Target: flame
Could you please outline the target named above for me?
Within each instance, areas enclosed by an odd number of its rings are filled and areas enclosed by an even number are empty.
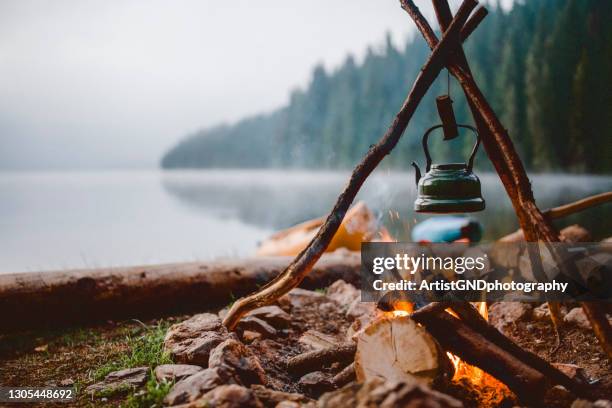
[[[465,378],[475,385],[484,385],[485,380],[489,380],[488,376],[495,381],[497,381],[488,375],[480,368],[473,366],[462,360],[457,356],[449,352],[446,353],[454,367],[455,372],[452,380],[455,381]],[[474,305],[482,316],[488,321],[488,308],[486,302],[475,302]],[[452,310],[448,309],[446,311],[456,317],[458,317]]]

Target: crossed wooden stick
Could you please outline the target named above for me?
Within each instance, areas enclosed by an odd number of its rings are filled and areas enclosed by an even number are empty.
[[[400,0],[402,8],[408,12],[433,52],[422,68],[401,108],[379,142],[372,146],[354,169],[348,182],[321,228],[305,249],[301,251],[283,272],[257,292],[235,301],[222,323],[232,331],[243,315],[259,307],[271,304],[297,286],[311,270],[328,246],[339,227],[347,211],[365,180],[397,143],[408,125],[417,107],[431,85],[444,67],[457,79],[463,89],[485,149],[499,176],[510,198],[527,241],[559,242],[559,234],[536,205],[531,186],[524,167],[508,134],[473,78],[461,44],[469,37],[487,15],[486,9],[481,7],[469,17],[478,4],[478,0],[464,0],[454,18],[447,0],[432,0],[441,29],[444,33],[440,40],[412,0]],[[612,328],[607,320],[605,311],[600,304],[585,301],[582,305],[597,337],[608,356],[612,361]],[[552,320],[558,333],[562,321],[559,304],[549,302]]]

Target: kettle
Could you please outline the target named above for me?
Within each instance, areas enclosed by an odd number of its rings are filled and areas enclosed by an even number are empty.
[[[473,162],[480,143],[480,136],[474,127],[467,125],[457,125],[458,127],[471,130],[476,136],[476,141],[469,158],[468,163],[433,164],[428,149],[428,138],[431,132],[442,127],[442,125],[436,125],[426,131],[422,139],[422,143],[426,159],[426,173],[422,178],[420,169],[416,163],[412,162],[416,172],[417,196],[414,206],[415,212],[428,213],[461,213],[481,211],[485,208],[485,202],[481,195],[481,184],[479,178],[472,172]]]

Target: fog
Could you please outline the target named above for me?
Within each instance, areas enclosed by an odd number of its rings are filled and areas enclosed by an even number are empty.
[[[247,115],[268,111],[286,103],[290,90],[307,84],[314,64],[321,62],[329,69],[337,67],[350,52],[359,58],[369,45],[382,45],[387,30],[400,46],[412,31],[412,22],[396,0],[312,0],[304,2],[282,0],[236,1],[188,0],[177,1],[83,0],[3,0],[0,4],[0,169],[61,169],[138,168],[155,167],[162,153],[182,137],[200,128],[237,120]],[[429,0],[416,2],[430,17]]]

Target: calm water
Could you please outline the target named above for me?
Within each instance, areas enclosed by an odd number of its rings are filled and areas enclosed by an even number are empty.
[[[94,267],[186,261],[227,256],[244,256],[252,253],[258,242],[277,229],[286,227],[306,219],[326,214],[348,177],[348,173],[320,172],[218,170],[185,172],[141,172],[131,171],[72,173],[0,173],[0,273],[87,267]],[[364,186],[359,197],[368,204],[399,239],[406,239],[413,224],[424,216],[416,217],[411,208],[415,193],[413,173],[377,172]],[[544,208],[568,202],[590,194],[612,190],[612,177],[553,175],[536,175],[532,180],[538,203]],[[472,216],[481,220],[489,239],[514,230],[517,226],[510,204],[498,179],[492,174],[480,174],[488,209]],[[560,225],[578,222],[593,230],[597,238],[612,236],[612,221],[609,216],[611,206],[605,206],[564,221]]]

